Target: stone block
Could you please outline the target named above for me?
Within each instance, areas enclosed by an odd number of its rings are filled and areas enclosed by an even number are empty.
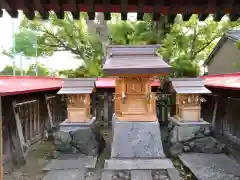
[[[77,153],[79,152],[85,154],[85,155],[96,156],[105,148],[106,144],[100,132],[100,131],[95,124],[97,118],[93,118],[92,120],[85,123],[70,123],[64,122],[60,124],[60,130],[55,136],[55,141],[56,149],[60,151],[61,152],[71,152],[76,151],[73,153]]]
[[[158,122],[138,122],[124,121],[120,121],[115,118],[115,116],[113,116],[113,126],[112,124],[113,132],[113,138],[111,150],[111,158],[164,158],[165,156],[162,145],[160,130],[160,126]]]
[[[138,170],[163,169],[174,168],[173,164],[172,164],[171,160],[167,159],[128,159],[111,159],[105,161],[104,169],[109,170]]]
[[[57,170],[48,172],[44,178],[42,179],[45,180],[84,180],[85,176],[85,170],[68,170],[64,169],[66,170]]]
[[[131,180],[152,180],[152,175],[150,170],[132,170],[131,173]]]
[[[195,122],[180,122],[173,117],[170,118],[170,123],[173,124],[174,128],[171,130],[170,137],[170,142],[173,144],[177,142],[182,142],[192,140],[198,133],[202,133],[203,137],[205,132],[208,133],[209,133],[210,129],[210,123],[207,122],[202,120],[203,121]]]

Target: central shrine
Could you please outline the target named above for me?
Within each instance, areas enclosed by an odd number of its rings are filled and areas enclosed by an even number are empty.
[[[155,77],[165,76],[170,72],[171,68],[167,63],[165,63],[157,52],[159,45],[111,45],[107,47],[107,58],[103,68],[103,71],[106,76],[116,77],[116,81],[114,101],[115,103],[115,113],[113,116],[113,126],[112,124],[113,139],[111,147],[111,158],[156,158],[165,158],[163,151],[161,139],[160,128],[156,113],[156,94],[152,92],[151,87]]]
[[[124,46],[114,45],[108,47],[107,52],[108,56],[105,64],[103,69],[105,75],[112,76],[116,78],[115,94],[115,115],[118,120],[129,121],[157,121],[156,110],[156,96],[151,90],[151,85],[154,80],[154,76],[165,76],[170,70],[170,66],[167,64],[157,55],[156,50],[160,45],[138,46]]]

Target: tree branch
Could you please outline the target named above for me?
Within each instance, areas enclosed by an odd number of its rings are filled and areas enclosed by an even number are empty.
[[[82,52],[78,49],[74,49],[66,45],[63,41],[47,30],[45,29],[46,30],[41,30],[41,32],[45,33],[51,37],[52,38],[56,40],[59,44],[60,45],[55,45],[55,47],[61,47],[65,49],[67,51],[69,51],[73,53],[74,54],[75,54],[79,56],[83,59],[84,59]],[[54,47],[54,45],[49,45],[52,47]]]

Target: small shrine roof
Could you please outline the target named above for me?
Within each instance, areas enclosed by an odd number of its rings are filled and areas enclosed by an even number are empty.
[[[159,74],[166,73],[170,72],[171,68],[156,52],[156,49],[160,47],[160,45],[112,45],[107,47],[107,58],[103,68],[103,71],[105,75],[113,76],[122,75],[131,75],[152,74]]]
[[[92,93],[92,92],[95,87],[95,83],[96,79],[94,78],[67,78],[69,79],[64,79],[64,83],[62,88],[58,92],[58,94],[88,94]]]
[[[204,83],[202,79],[200,78],[170,78],[169,80],[171,81],[172,87],[175,92],[179,94],[206,94],[211,93],[204,85]]]

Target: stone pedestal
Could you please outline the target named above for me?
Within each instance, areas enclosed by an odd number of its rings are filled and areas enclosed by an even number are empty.
[[[68,122],[64,121],[64,122],[60,124],[60,131],[55,134],[55,142],[56,150],[62,152],[69,153],[73,151],[75,151],[75,153],[82,153],[82,154],[95,156],[99,154],[105,147],[105,142],[98,129],[95,124],[96,119],[95,117],[90,120],[84,123]]]
[[[207,122],[203,120],[194,122],[195,121],[185,122],[181,122],[174,118],[175,117],[170,117],[170,124],[173,128],[170,134],[170,141],[171,143],[182,142],[188,141],[194,138],[199,135],[200,136],[202,135],[204,138],[204,135],[209,135],[210,131],[210,123]]]
[[[160,126],[158,121],[152,122],[142,122],[121,121],[117,119],[113,114],[113,118],[112,127],[113,137],[111,151],[111,158],[133,158],[131,159],[138,158],[138,159],[145,158],[165,158],[162,145],[160,130]]]

